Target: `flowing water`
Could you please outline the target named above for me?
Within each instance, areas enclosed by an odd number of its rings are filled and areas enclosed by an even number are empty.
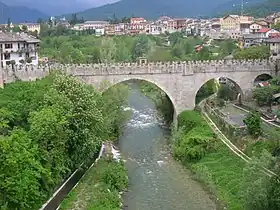
[[[130,94],[128,100],[128,106],[124,109],[131,110],[132,114],[123,130],[123,134],[120,136],[119,143],[120,150],[125,161],[125,165],[128,171],[129,181],[129,186],[128,191],[123,195],[125,209],[132,210],[206,210],[216,209],[215,203],[210,199],[208,194],[203,190],[202,186],[191,178],[191,173],[184,168],[177,162],[172,159],[167,147],[167,142],[171,132],[164,125],[163,120],[158,117],[156,108],[154,103],[139,91],[137,84],[129,84],[131,88]]]

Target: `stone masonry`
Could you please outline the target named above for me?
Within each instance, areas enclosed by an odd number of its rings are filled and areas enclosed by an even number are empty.
[[[0,87],[5,83],[9,83],[19,79],[26,81],[34,80],[46,76],[52,69],[60,69],[69,74],[73,75],[86,83],[94,86],[102,91],[116,84],[132,79],[143,80],[153,83],[163,90],[168,95],[174,106],[176,115],[187,109],[192,110],[195,106],[195,98],[198,91],[204,83],[213,78],[225,77],[235,82],[239,88],[243,97],[245,98],[249,97],[256,77],[262,74],[267,74],[273,76],[277,73],[276,68],[276,61],[270,60],[251,60],[247,61],[241,60],[221,60],[217,61],[203,61],[156,63],[147,63],[143,64],[133,63],[101,64],[91,64],[69,65],[56,64],[41,66],[9,66],[1,70],[0,77]]]

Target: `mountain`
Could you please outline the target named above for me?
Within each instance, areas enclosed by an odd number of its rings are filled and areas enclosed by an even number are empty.
[[[96,0],[49,0],[45,1],[41,0],[0,0],[1,1],[5,4],[10,6],[14,6],[25,5],[31,8],[31,7],[41,11],[44,13],[51,15],[60,15],[62,14],[75,12],[84,10],[93,6],[96,6],[90,2],[98,1]]]
[[[224,11],[233,9],[233,4],[240,4],[242,0],[177,0],[122,0],[115,3],[104,5],[99,7],[93,8],[77,13],[78,17],[84,17],[85,20],[102,20],[107,19],[115,14],[119,18],[121,17],[134,15],[135,16],[140,16],[149,19],[154,19],[160,17],[158,16],[166,15],[174,17],[190,17],[207,16],[216,15],[218,9]],[[265,0],[247,0],[250,1],[257,2]]]
[[[280,0],[266,0],[265,2],[261,3],[258,4],[252,7],[246,9],[245,12],[247,14],[257,17],[264,17],[269,15],[273,13],[280,12]]]
[[[239,14],[241,13],[241,0],[231,0],[219,5],[212,11],[213,16],[214,15],[223,15],[226,13],[230,13],[234,11],[234,13]],[[264,0],[248,0],[246,1],[244,0],[244,10],[245,10],[254,6],[260,3],[264,3],[266,1]]]
[[[0,23],[7,23],[8,18],[10,18],[12,22],[12,23],[31,22],[35,22],[39,18],[45,19],[49,16],[43,13],[35,9],[31,9],[27,7],[23,6],[8,6],[5,4],[1,2],[0,3]]]

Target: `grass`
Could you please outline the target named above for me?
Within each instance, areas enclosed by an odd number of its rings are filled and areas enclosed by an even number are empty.
[[[220,201],[222,201],[229,210],[242,210],[243,202],[241,196],[241,187],[243,169],[246,163],[238,157],[233,154],[226,146],[221,143],[219,143],[216,151],[211,153],[206,154],[202,159],[197,162],[190,164],[191,169],[194,173],[197,179],[204,183],[209,189]]]
[[[99,160],[96,165],[94,165],[91,169],[87,171],[85,175],[80,181],[76,188],[71,191],[68,195],[63,201],[60,206],[60,210],[119,210],[120,208],[119,206],[121,201],[118,190],[113,189],[102,180],[102,176],[106,170],[110,167],[114,167],[115,165],[121,163],[113,162],[109,162],[105,160]]]

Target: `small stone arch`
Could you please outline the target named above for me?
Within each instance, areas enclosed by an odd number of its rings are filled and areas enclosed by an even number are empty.
[[[270,74],[266,73],[262,74],[261,74],[255,77],[254,80],[254,84],[265,81],[269,80],[273,78]]]
[[[217,77],[209,78],[205,79],[203,83],[196,89],[195,94],[195,98],[197,97],[199,90],[201,90],[202,87],[210,81],[214,79],[215,81],[216,79],[217,84],[221,83],[225,83],[230,82],[233,86],[234,84],[234,88],[235,88],[237,93],[236,98],[237,100],[237,97],[241,97],[242,100],[244,97],[244,93],[240,85],[233,79],[228,76],[221,76],[216,78]],[[240,96],[237,95],[240,94]]]

